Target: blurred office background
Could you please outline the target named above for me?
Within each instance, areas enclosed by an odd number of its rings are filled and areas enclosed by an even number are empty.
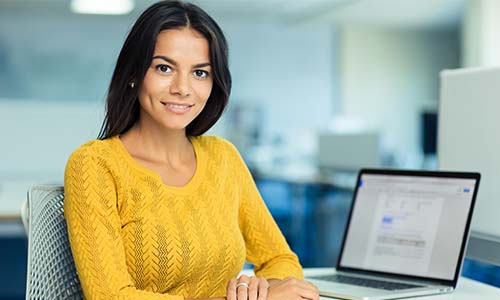
[[[230,48],[230,64],[234,85],[228,109],[211,133],[227,138],[237,146],[250,167],[263,197],[290,244],[305,267],[335,265],[352,194],[356,171],[363,166],[436,169],[437,112],[439,93],[439,72],[444,69],[500,64],[500,1],[493,0],[197,0],[220,24],[228,37]],[[129,29],[142,10],[155,1],[145,0],[125,1],[120,11],[104,13],[76,13],[77,1],[63,0],[0,0],[0,125],[2,144],[0,151],[0,299],[23,299],[26,268],[26,241],[19,218],[20,208],[29,186],[38,183],[61,183],[66,159],[80,144],[97,136],[103,118],[105,94],[118,53]],[[500,285],[500,272],[497,267],[467,259],[463,274],[491,284]],[[101,1],[101,5],[117,3],[121,1]]]

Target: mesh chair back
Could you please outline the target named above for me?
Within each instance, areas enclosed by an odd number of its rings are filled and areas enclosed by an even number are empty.
[[[39,300],[56,299],[79,300],[84,299],[71,251],[67,233],[67,227],[63,213],[64,191],[63,186],[33,186],[28,190],[27,206],[27,217],[23,220],[28,231],[28,262],[26,296],[26,300]]]

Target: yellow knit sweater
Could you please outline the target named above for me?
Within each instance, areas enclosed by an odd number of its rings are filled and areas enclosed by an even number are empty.
[[[197,160],[197,168],[191,180],[183,187],[165,186],[159,174],[142,166],[131,157],[119,138],[115,137],[104,140],[93,140],[81,146],[69,157],[65,174],[65,202],[64,209],[72,251],[86,300],[115,299],[129,300],[225,297],[227,282],[239,273],[246,259],[254,265],[257,276],[280,279],[289,276],[303,278],[302,270],[296,255],[291,251],[264,203],[247,168],[235,147],[227,141],[217,137],[206,136],[191,138]]]

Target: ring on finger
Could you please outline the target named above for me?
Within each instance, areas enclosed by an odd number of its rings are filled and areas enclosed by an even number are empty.
[[[241,282],[237,284],[236,287],[237,288],[241,286],[243,286],[247,288],[248,289],[249,288],[249,284],[245,282]]]

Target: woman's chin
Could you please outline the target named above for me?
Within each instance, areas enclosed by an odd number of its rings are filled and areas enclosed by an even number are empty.
[[[176,132],[174,131],[184,132],[189,123],[174,123],[168,122],[170,123],[164,123],[160,126],[166,130],[167,131]]]

